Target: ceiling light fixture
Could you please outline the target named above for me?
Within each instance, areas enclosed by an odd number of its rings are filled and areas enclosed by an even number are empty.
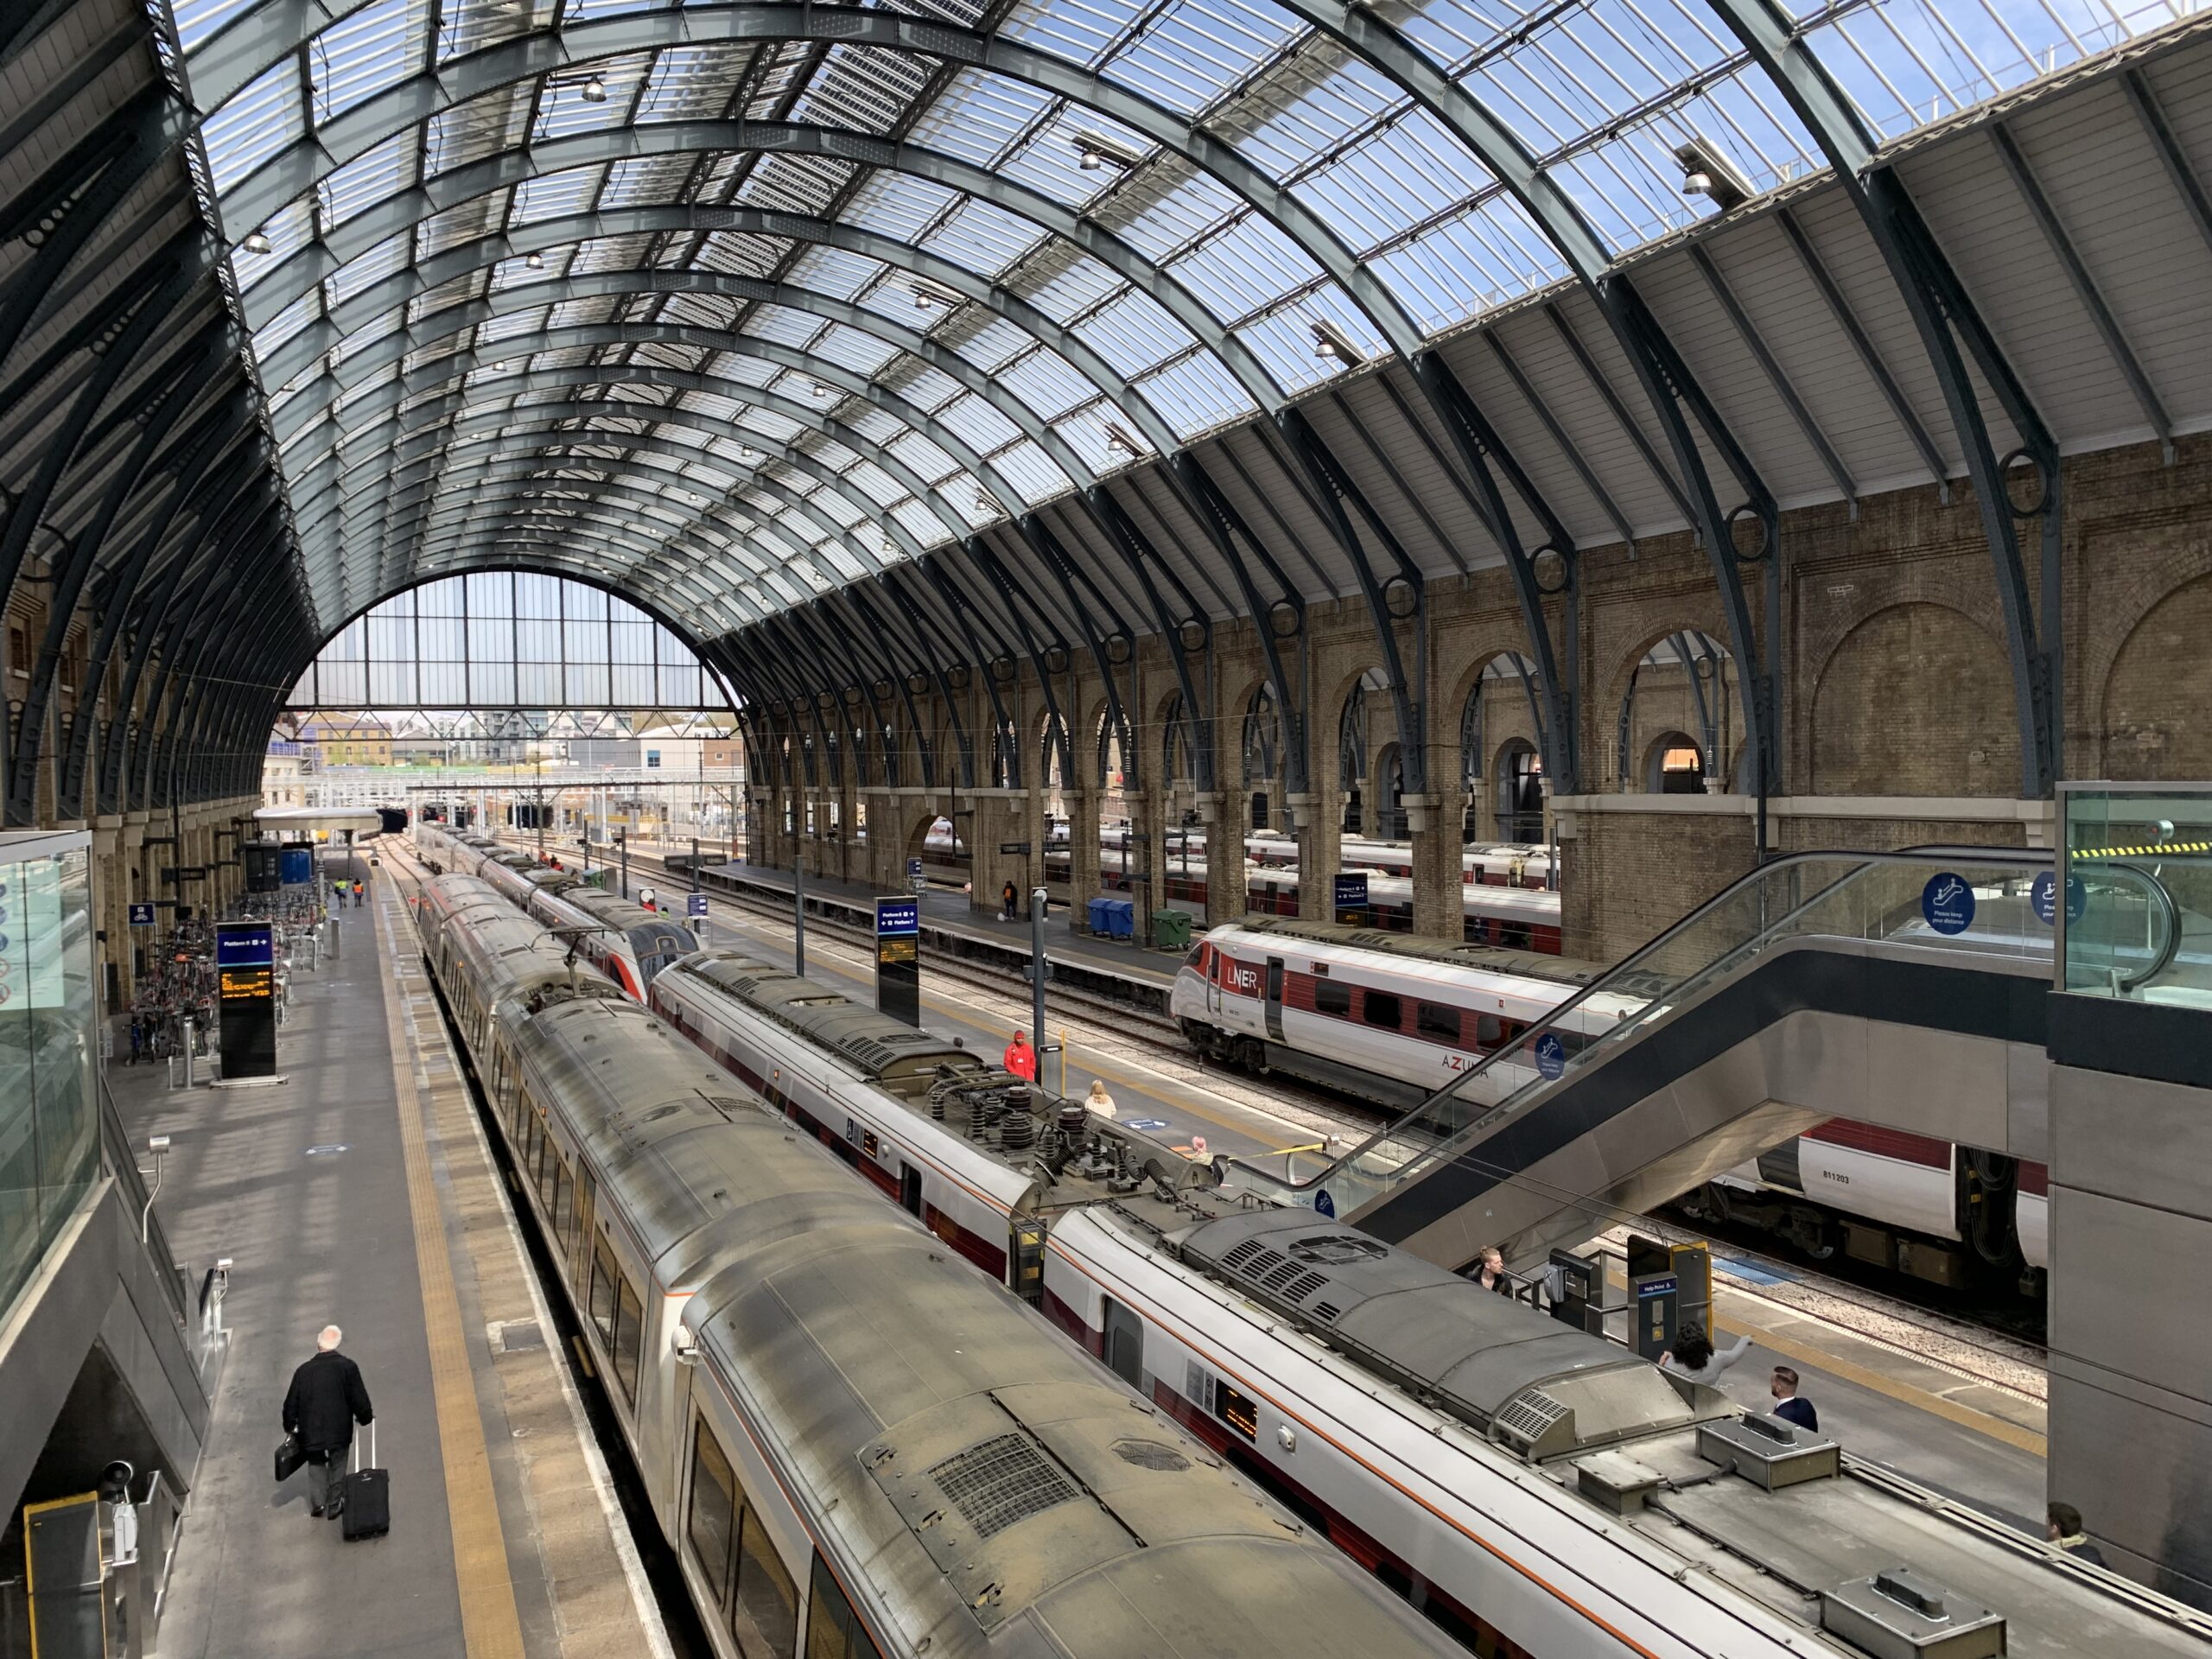
[[[1106,443],[1109,450],[1117,451],[1134,458],[1141,453],[1137,443],[1117,424],[1108,423],[1105,426]]]
[[[826,383],[817,379],[813,382],[813,391],[816,395],[827,397],[835,395],[834,388]]]
[[[1142,163],[1142,156],[1103,137],[1087,132],[1071,135],[1071,142],[1077,155],[1081,170],[1096,171],[1108,167],[1122,172],[1131,171]]]
[[[1717,149],[1701,139],[1694,139],[1677,146],[1673,153],[1683,170],[1682,193],[1686,197],[1706,196],[1725,214],[1746,200],[1755,193],[1748,179]]]
[[[585,101],[592,103],[603,103],[607,100],[608,93],[606,82],[594,73],[582,83],[582,94]]]
[[[1357,365],[1363,361],[1363,354],[1341,331],[1328,322],[1318,322],[1313,325],[1316,358],[1323,360],[1340,362],[1349,366]]]
[[[246,235],[242,245],[245,251],[255,254],[265,254],[271,251],[271,241],[261,229],[256,229]]]
[[[544,263],[543,255],[539,252],[533,251],[526,255],[524,263],[528,270],[543,270]]]

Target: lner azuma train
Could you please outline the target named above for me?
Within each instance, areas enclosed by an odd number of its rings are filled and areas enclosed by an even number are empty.
[[[1074,1351],[1018,1300],[982,1278],[613,986],[575,971],[565,947],[474,879],[431,880],[416,899],[423,942],[521,1183],[523,1203],[551,1253],[652,1505],[718,1655],[728,1659],[1133,1659],[1154,1654],[1262,1655],[1271,1659],[1433,1659],[1446,1639],[1166,1414]]]
[[[1858,1596],[1876,1567],[1897,1565],[2011,1623],[2012,1654],[2199,1653],[2205,1624],[2157,1598],[2082,1573],[2041,1541],[1975,1518],[1815,1437],[1740,1412],[1724,1397],[1310,1211],[1255,1205],[1138,1131],[1039,1093],[973,1054],[736,952],[709,950],[679,963],[654,983],[654,1008],[977,1268],[1035,1300],[1069,1336],[1480,1655],[1802,1656],[1889,1652],[1823,1634],[1823,1594]]]

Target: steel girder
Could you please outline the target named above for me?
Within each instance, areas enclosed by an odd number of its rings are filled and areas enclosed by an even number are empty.
[[[502,46],[442,66],[439,73],[376,97],[324,127],[314,146],[297,146],[265,163],[225,199],[245,219],[259,217],[392,130],[461,99],[564,63],[696,38],[767,40],[834,38],[900,50],[917,50],[1029,82],[1103,111],[1185,156],[1241,194],[1300,244],[1369,314],[1399,353],[1409,359],[1422,344],[1417,330],[1392,296],[1301,203],[1231,149],[1158,105],[1052,57],[984,35],[930,22],[924,41],[908,19],[884,12],[825,20],[809,7],[688,8],[676,30],[654,22],[662,13],[575,25],[556,39],[533,36]],[[1487,164],[1530,205],[1538,222],[1566,248],[1580,272],[1603,270],[1604,255],[1567,200],[1465,91],[1442,79],[1395,31],[1335,7],[1293,5],[1402,85],[1478,149]]]
[[[915,649],[916,659],[925,664],[946,709],[956,743],[955,760],[962,784],[974,788],[973,756],[950,680],[928,632],[917,624],[895,571],[887,571],[873,580],[887,595],[887,613],[915,630],[909,642]],[[937,762],[929,729],[914,699],[912,673],[899,681],[918,746],[918,755],[925,787],[936,787]],[[895,662],[889,628],[871,601],[867,584],[855,584],[840,592],[876,637],[887,658]],[[918,569],[918,560],[909,569]]]
[[[1377,635],[1399,734],[1403,792],[1425,799],[1427,796],[1427,733],[1429,631],[1424,576],[1355,483],[1320,442],[1301,410],[1293,409],[1280,413],[1276,422],[1285,441],[1320,493],[1327,522],[1351,564]],[[1395,565],[1395,575],[1386,582],[1378,578],[1358,530],[1344,513],[1347,503],[1357,512]],[[1415,666],[1408,676],[1397,640],[1395,622],[1409,621],[1414,639]],[[1410,606],[1402,612],[1389,602],[1389,588],[1409,594]]]
[[[196,372],[219,354],[220,341],[205,332],[183,361],[168,365],[171,372],[143,415],[140,435],[121,466],[116,469],[90,522],[71,541],[49,596],[48,623],[33,669],[8,772],[7,822],[26,826],[35,821],[38,760],[58,679],[63,649],[81,597],[124,500],[137,489],[197,390]],[[79,693],[88,700],[95,695],[95,683],[88,679]]]
[[[1874,164],[1874,147],[1850,103],[1772,0],[1713,0],[1713,9],[1784,92],[1796,115],[1821,146],[1881,253],[1919,334],[1961,445],[1993,563],[2012,662],[2021,735],[2022,794],[2031,798],[2050,795],[2063,765],[2063,599],[2061,524],[2063,480],[2056,443],[1948,262],[1893,166]],[[1962,341],[2003,408],[2042,486],[2033,512],[2020,513],[2005,489],[2007,465],[1998,459],[1959,348]],[[2041,607],[2032,605],[2013,518],[2039,517],[2042,526]]]
[[[92,607],[101,621],[88,651],[84,681],[86,691],[74,708],[56,789],[58,815],[65,819],[82,818],[85,776],[99,701],[92,690],[101,683],[145,572],[179,515],[207,498],[226,500],[251,482],[251,456],[226,455],[251,429],[246,423],[251,414],[250,389],[241,384],[219,407],[204,415],[196,432],[180,445],[170,486],[159,510],[141,531],[101,600]],[[108,728],[127,710],[111,711]]]

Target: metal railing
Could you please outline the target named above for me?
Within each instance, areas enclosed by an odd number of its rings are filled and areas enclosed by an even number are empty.
[[[1452,1079],[1414,1109],[1344,1154],[1281,1173],[1238,1158],[1228,1160],[1235,1179],[1249,1193],[1286,1205],[1312,1205],[1325,1190],[1333,1213],[1348,1217],[1449,1158],[1471,1135],[1541,1105],[1582,1070],[1611,1057],[1670,1014],[1769,952],[1811,938],[1841,939],[2048,965],[2054,940],[2048,911],[2052,858],[2045,850],[1942,848],[1874,855],[1815,851],[1783,856],[1751,871]],[[2145,922],[2139,963],[2129,962],[2125,971],[2150,973],[2171,960],[2182,929],[2171,897],[2150,872],[2119,864],[2099,872],[2113,896],[2141,904]],[[1948,910],[1924,908],[1929,885],[1938,872],[1961,878]]]
[[[189,1301],[185,1280],[174,1258],[137,1160],[137,1154],[124,1125],[105,1077],[99,1077],[103,1151],[108,1171],[116,1179],[130,1213],[141,1218],[145,1249],[179,1330],[188,1329]]]

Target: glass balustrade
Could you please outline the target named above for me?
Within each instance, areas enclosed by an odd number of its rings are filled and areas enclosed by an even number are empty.
[[[0,1323],[3,1323],[53,1242],[96,1185],[101,1170],[88,854],[85,835],[0,835]]]
[[[1349,1154],[1329,1160],[1308,1153],[1282,1166],[1234,1164],[1232,1179],[1254,1195],[1348,1217],[1518,1114],[1540,1109],[1583,1070],[1606,1061],[1668,1017],[1772,953],[1815,942],[1898,960],[2015,962],[2049,975],[2059,924],[2054,865],[2049,853],[1958,849],[1878,855],[1811,853],[1784,856],[1746,875],[1561,1005],[1508,1046],[1479,1058],[1460,1078]],[[2175,904],[2154,874],[2116,861],[2085,880],[2092,914],[2107,919],[2115,944],[2101,947],[2133,973],[2143,971],[2186,935]]]
[[[2063,963],[2056,982],[2066,991],[2188,1007],[2212,1007],[2212,785],[2095,782],[2063,785],[2061,794],[2066,905],[2063,942]],[[2140,896],[2154,889],[2171,899],[2171,918],[2149,912]]]

